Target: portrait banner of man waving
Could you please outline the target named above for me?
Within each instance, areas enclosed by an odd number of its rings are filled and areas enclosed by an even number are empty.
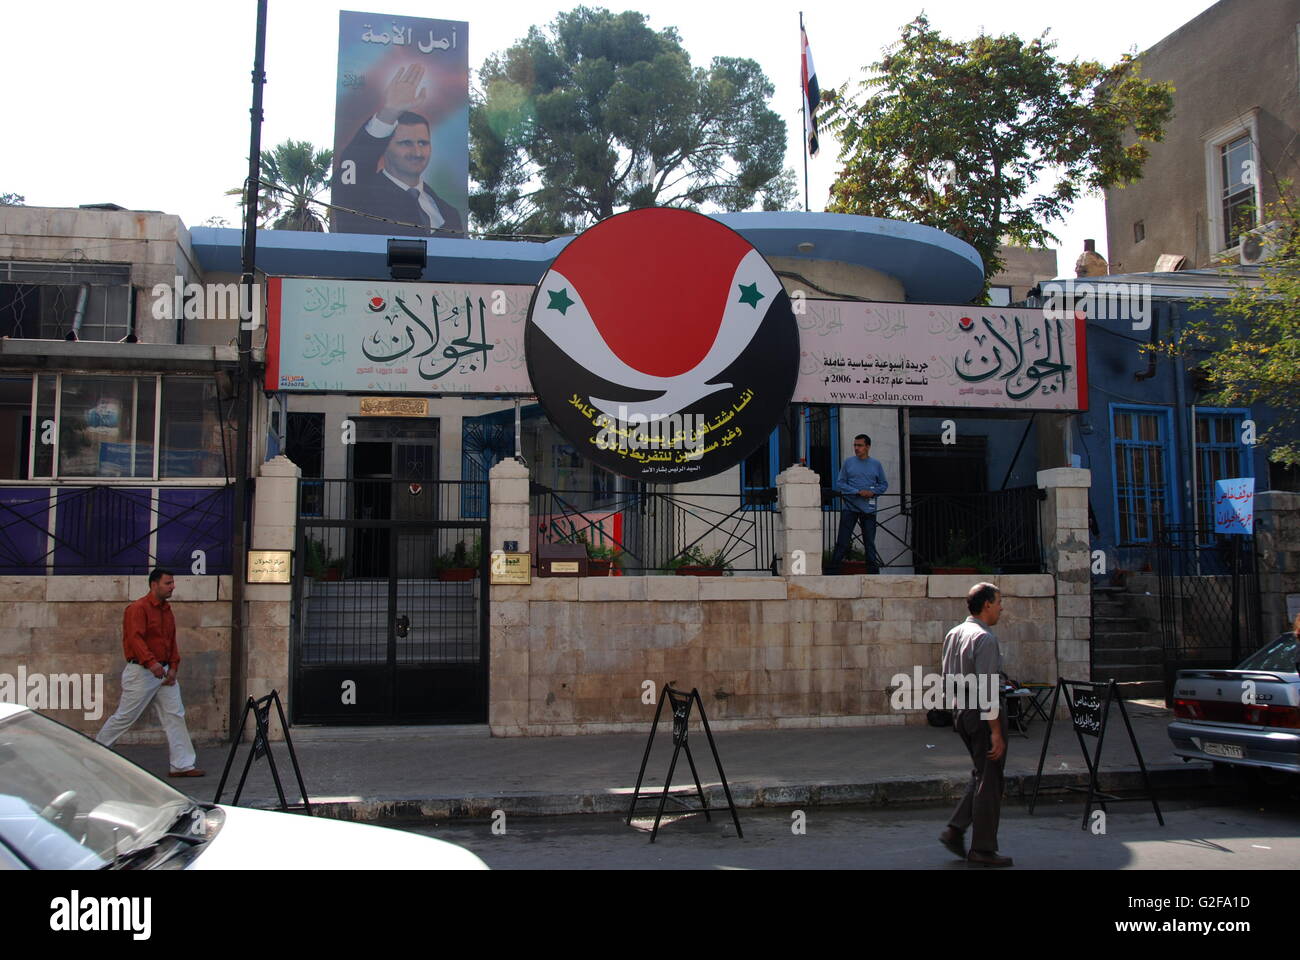
[[[468,26],[465,22],[387,16],[341,10],[331,229],[336,232],[413,236],[464,236],[467,222],[468,186]]]

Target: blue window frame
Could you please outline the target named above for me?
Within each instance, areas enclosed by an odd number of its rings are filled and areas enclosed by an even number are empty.
[[[1178,520],[1178,501],[1172,494],[1174,490],[1172,445],[1172,410],[1167,407],[1119,404],[1111,404],[1111,433],[1116,541],[1120,544],[1140,544],[1153,542],[1160,524],[1175,524]]]
[[[832,488],[841,465],[840,420],[840,408],[836,406],[809,406],[804,407],[806,422],[803,456],[808,467],[818,473],[824,492]],[[832,509],[836,506],[833,495],[823,494],[823,509]]]
[[[775,488],[776,476],[793,462],[795,443],[788,433],[797,428],[797,418],[805,418],[803,444],[798,455],[812,469],[820,475],[825,488],[832,486],[839,467],[839,407],[802,405],[791,410],[796,415],[795,422],[782,424],[772,431],[766,443],[760,446],[741,463],[741,488],[745,508],[774,510],[778,507],[772,492]]]
[[[1215,481],[1223,479],[1254,477],[1253,466],[1250,448],[1241,442],[1243,421],[1251,416],[1248,409],[1205,408],[1196,410],[1196,481],[1197,497],[1196,514],[1199,539],[1203,542],[1213,540],[1214,521],[1213,508]]]
[[[776,510],[777,504],[771,491],[775,489],[775,479],[779,471],[780,427],[774,429],[766,442],[761,444],[741,462],[740,481],[743,508],[747,510]]]

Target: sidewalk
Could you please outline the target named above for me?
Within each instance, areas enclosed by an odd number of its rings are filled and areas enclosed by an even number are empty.
[[[644,733],[542,738],[489,738],[485,727],[298,727],[290,731],[310,798],[318,814],[353,820],[490,817],[495,809],[518,815],[626,812],[649,732]],[[741,807],[956,802],[970,775],[970,760],[953,728],[877,727],[715,733],[716,744],[736,803]],[[1151,702],[1130,701],[1126,705],[1158,797],[1174,798],[1180,792],[1209,784],[1208,765],[1174,757],[1166,731],[1171,712]],[[1044,769],[1041,791],[1061,794],[1067,785],[1087,785],[1087,769],[1068,721],[1056,721]],[[1112,711],[1102,758],[1103,786],[1119,791],[1142,789],[1138,766],[1117,708]],[[1035,720],[1025,737],[1011,733],[1006,771],[1008,799],[1028,801],[1047,724]],[[201,800],[213,800],[229,746],[200,745],[199,764],[209,774],[203,779],[168,781]],[[711,806],[725,802],[708,742],[699,723],[692,723],[689,741]],[[654,795],[661,790],[672,750],[670,723],[661,722],[641,791]],[[278,801],[266,759],[255,761],[239,805],[272,808]],[[167,774],[166,749],[162,744],[119,747],[122,754],[160,776]],[[271,748],[290,804],[300,799],[285,743],[277,742]],[[242,743],[221,800],[229,804],[251,745]],[[674,790],[694,790],[684,755],[674,775]],[[644,802],[637,809],[653,815],[654,805]],[[1084,738],[1091,752],[1096,739]]]

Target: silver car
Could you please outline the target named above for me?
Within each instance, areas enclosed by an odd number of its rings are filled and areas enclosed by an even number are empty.
[[[1295,633],[1288,632],[1242,661],[1235,669],[1187,669],[1177,672],[1173,703],[1176,718],[1167,728],[1176,754],[1185,758],[1260,769],[1300,773],[1300,663],[1300,644]]]

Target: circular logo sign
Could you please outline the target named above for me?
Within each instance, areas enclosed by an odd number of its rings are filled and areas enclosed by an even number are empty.
[[[579,235],[556,259],[535,290],[524,336],[530,380],[546,415],[582,456],[620,475],[648,482],[684,482],[708,477],[731,468],[767,439],[792,397],[798,373],[798,330],[789,299],[775,273],[746,239],[709,217],[679,209],[657,208],[627,212],[606,220]]]

